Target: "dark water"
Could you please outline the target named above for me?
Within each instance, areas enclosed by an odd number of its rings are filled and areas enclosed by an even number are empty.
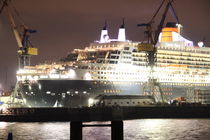
[[[143,119],[139,120],[124,121],[124,139],[127,140],[210,140],[210,119]],[[41,123],[14,123],[0,122],[0,140],[6,139],[8,132],[12,132],[15,140],[70,140],[70,122],[63,122]],[[111,128],[107,127],[101,127],[99,128],[95,127],[88,127],[83,129],[83,140],[110,140],[111,135],[110,134]],[[108,122],[102,122],[105,123],[110,123]],[[98,123],[97,121],[93,123]]]

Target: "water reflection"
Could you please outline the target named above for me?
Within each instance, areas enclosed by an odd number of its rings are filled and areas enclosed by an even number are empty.
[[[142,119],[139,120],[124,121],[124,139],[127,140],[135,139],[136,140],[177,140],[175,139],[182,140],[210,140],[210,119]],[[37,123],[14,123],[0,122],[0,140],[6,139],[8,133],[12,131],[15,140],[70,140],[70,122],[59,122]],[[111,140],[111,127],[87,127],[83,129],[83,140]],[[101,123],[99,122],[94,122],[94,124]],[[109,123],[111,122],[103,122],[102,123]]]
[[[132,139],[132,138],[144,140],[144,139],[153,140],[175,140],[173,139],[185,140],[187,139],[192,140],[196,139],[209,140],[210,138],[210,133],[209,135],[210,127],[210,120],[206,120],[186,119],[143,119],[145,120],[127,121],[126,120],[124,130],[125,134],[125,139]]]
[[[53,122],[51,123],[7,123],[7,125],[5,129],[0,128],[0,132],[4,131],[3,132],[5,133],[0,133],[4,135],[0,135],[0,140],[2,139],[6,139],[8,133],[11,132],[13,133],[14,140],[68,140],[70,137],[70,131],[69,133],[70,127],[69,122]]]
[[[109,127],[87,127],[83,129],[83,135],[84,133],[83,140],[111,140],[111,128]],[[85,123],[88,124],[110,124],[110,122],[92,122],[90,123]]]

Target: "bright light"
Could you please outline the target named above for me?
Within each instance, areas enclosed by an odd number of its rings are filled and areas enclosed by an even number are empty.
[[[45,79],[49,77],[46,75],[41,75],[40,78]]]
[[[3,129],[7,127],[7,122],[0,122],[0,128],[4,128]]]
[[[49,74],[50,78],[58,79],[59,78],[59,74],[50,74],[50,76]]]
[[[52,69],[50,72],[50,74],[52,74],[56,73],[56,69]]]
[[[39,76],[35,75],[37,76],[34,76],[34,79],[35,81],[39,79]]]
[[[89,108],[91,105],[92,107],[94,103],[94,99],[90,98],[88,100],[88,104]]]
[[[145,119],[143,126],[144,124],[144,126],[152,129],[157,128],[162,126],[160,125],[166,122],[160,119]]]
[[[205,46],[204,45],[204,43],[200,41],[199,43],[198,41],[198,46],[201,47]]]
[[[33,81],[34,80],[32,76],[30,75],[28,75],[27,78],[28,80]]]
[[[68,73],[69,78],[75,78],[76,74],[74,70],[72,69],[70,69]]]
[[[60,78],[63,79],[69,78],[68,75],[60,75]]]
[[[84,79],[87,80],[92,80],[92,77],[90,73],[88,71],[86,74],[85,72]]]
[[[18,74],[26,73],[26,70],[22,69],[20,69],[17,71],[17,75]]]
[[[39,89],[40,91],[42,87],[41,84],[38,84]]]

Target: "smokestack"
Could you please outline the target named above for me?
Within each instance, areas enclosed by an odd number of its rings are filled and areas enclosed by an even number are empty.
[[[126,41],[125,30],[124,18],[123,17],[123,22],[119,29],[118,36],[118,41]]]
[[[109,42],[109,36],[108,35],[107,24],[105,20],[105,24],[102,30],[101,31],[100,43],[105,43]]]

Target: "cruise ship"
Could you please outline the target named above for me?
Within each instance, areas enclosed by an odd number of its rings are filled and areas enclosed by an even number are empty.
[[[202,97],[204,103],[208,103],[210,96],[208,91],[210,91],[210,48],[204,47],[202,43],[198,46],[194,46],[192,41],[188,40],[181,35],[177,24],[169,23],[163,28],[156,46],[157,50],[155,65],[151,68],[148,64],[148,59],[147,52],[143,51],[139,51],[138,46],[144,42],[140,42],[128,40],[126,38],[124,23],[119,29],[118,38],[110,40],[106,26],[101,30],[101,35],[99,40],[92,43],[83,49],[75,49],[64,58],[62,60],[52,63],[41,64],[33,66],[25,66],[24,68],[17,71],[17,81],[18,93],[22,95],[26,105],[30,107],[51,107],[55,106],[68,107],[75,107],[88,106],[88,101],[100,95],[149,95],[156,96],[157,100],[161,94],[166,102],[179,97],[185,97],[192,101],[199,101]],[[150,79],[155,80],[159,87],[152,91],[147,86]]]

